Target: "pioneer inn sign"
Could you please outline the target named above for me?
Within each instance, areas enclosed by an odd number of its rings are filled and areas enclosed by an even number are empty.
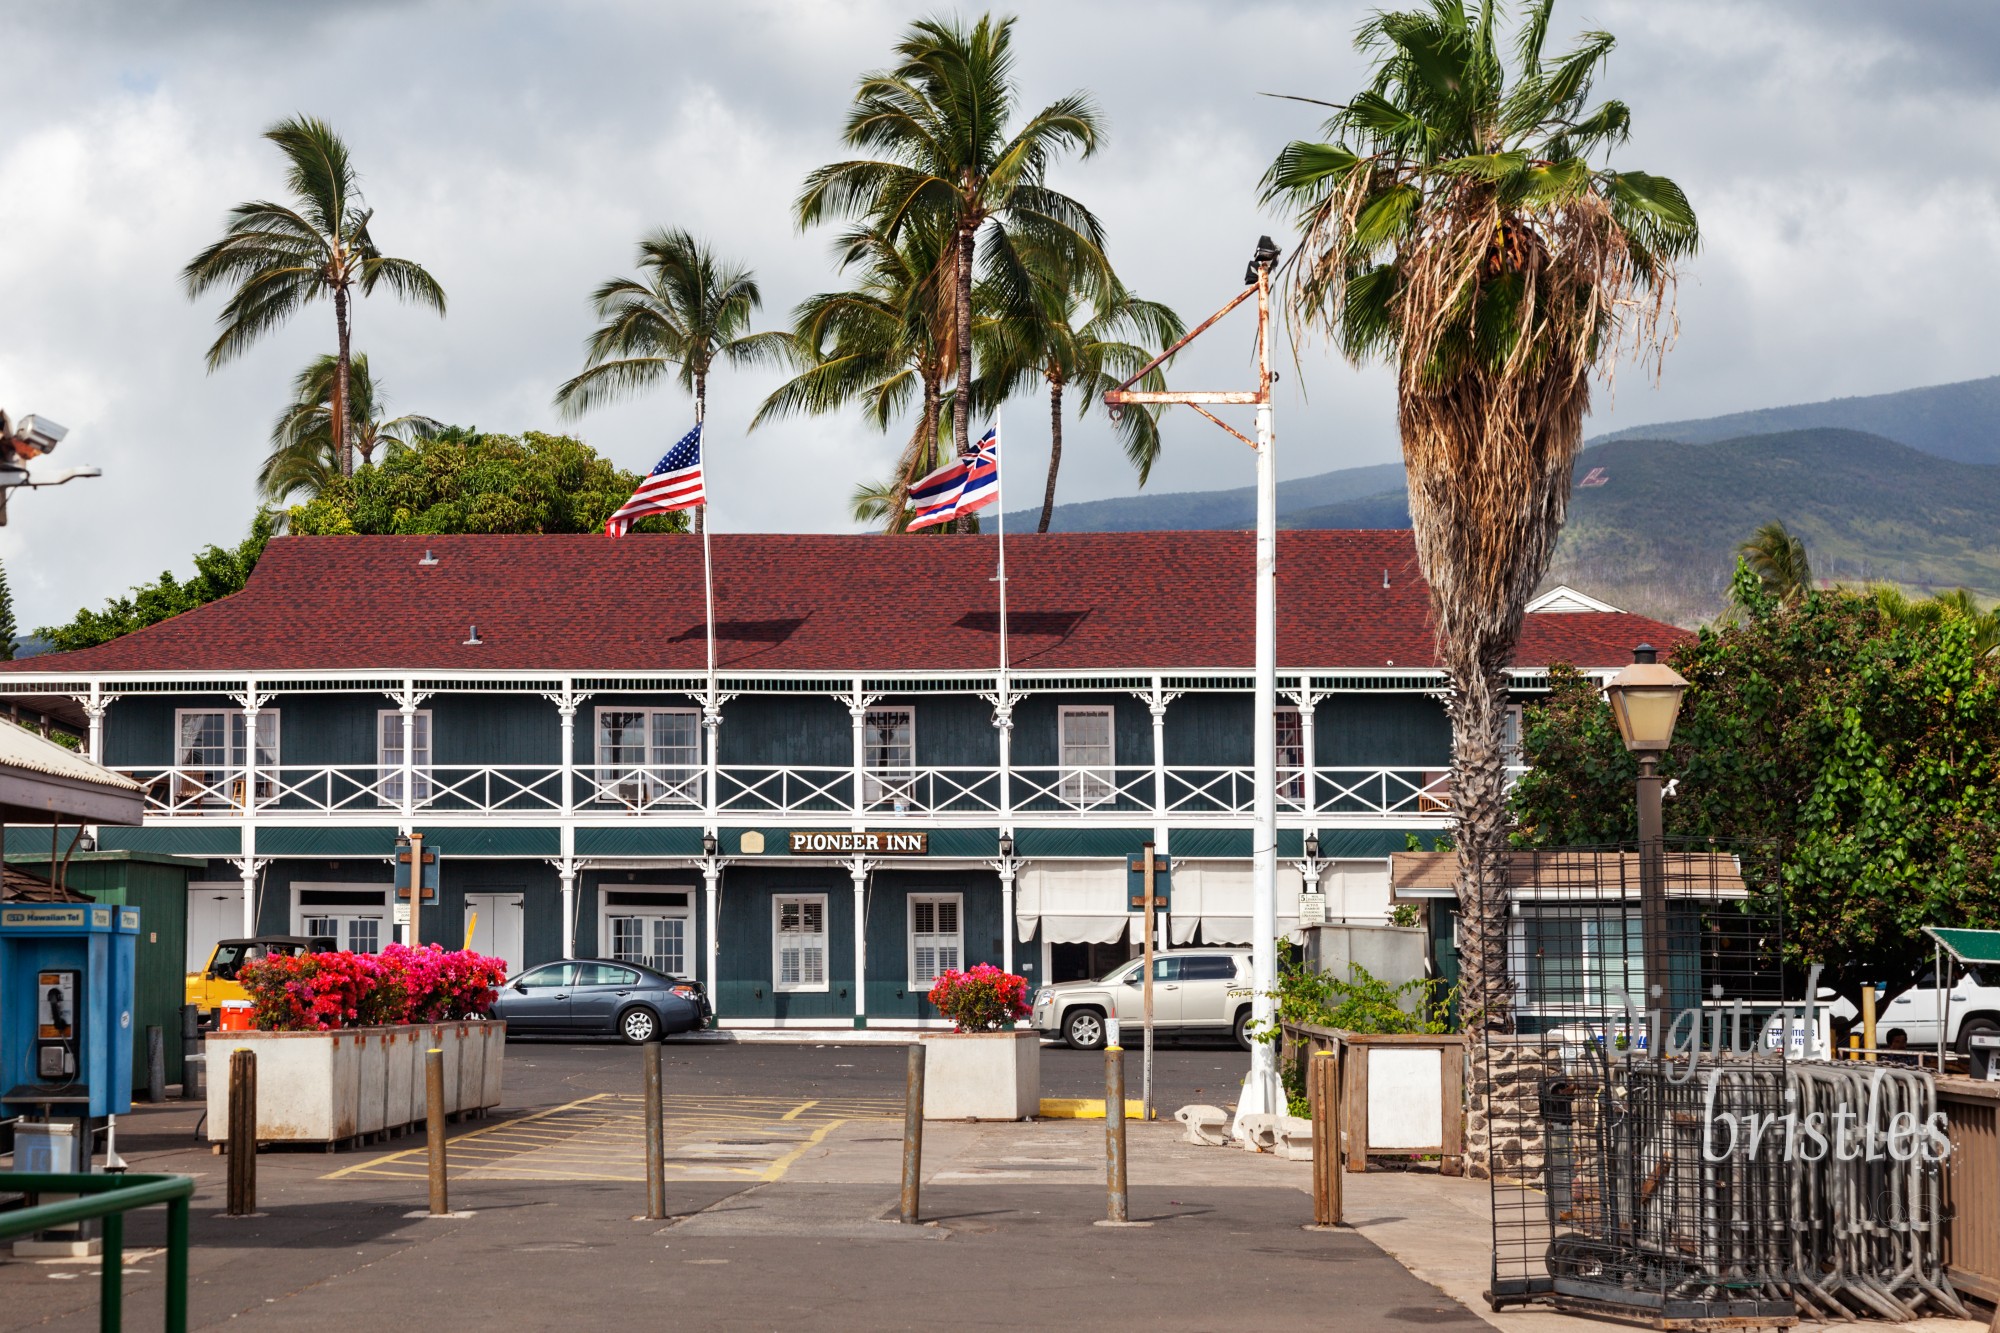
[[[99,830],[99,846],[194,858],[187,947],[197,961],[216,938],[255,932],[331,933],[353,949],[378,949],[397,930],[393,877],[398,838],[416,834],[436,859],[440,891],[414,908],[416,937],[484,948],[518,968],[565,956],[631,959],[707,981],[723,1024],[841,1025],[929,1020],[924,995],[938,970],[990,960],[1042,983],[1104,969],[1136,942],[1126,866],[1148,840],[1173,861],[1170,936],[1176,943],[1249,941],[1252,815],[1252,539],[1249,533],[1044,534],[1010,542],[1010,671],[1000,673],[990,538],[718,534],[713,540],[718,670],[708,676],[699,544],[689,537],[285,537],[273,541],[243,592],[97,648],[0,664],[0,695],[85,737],[90,754],[143,786],[144,826]],[[1379,922],[1388,913],[1387,856],[1450,822],[1450,738],[1413,549],[1407,532],[1292,532],[1279,539],[1279,926],[1296,929],[1301,893],[1322,894],[1306,915]],[[1608,673],[1679,632],[1565,593],[1529,615],[1510,680],[1519,700],[1534,696],[1556,660]]]

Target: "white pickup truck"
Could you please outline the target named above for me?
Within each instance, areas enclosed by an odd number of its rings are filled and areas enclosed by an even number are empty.
[[[1906,1044],[1913,1047],[1935,1046],[1938,1042],[1940,1012],[1945,1015],[1945,1039],[1957,1052],[1968,1052],[1973,1034],[2000,1034],[2000,975],[1993,969],[1975,967],[1961,972],[1946,994],[1940,995],[1933,970],[1927,968],[1912,985],[1880,1006],[1877,1018],[1878,1042],[1885,1047]]]

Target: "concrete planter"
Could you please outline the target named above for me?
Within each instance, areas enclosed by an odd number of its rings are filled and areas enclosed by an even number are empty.
[[[1037,1114],[1040,1100],[1040,1035],[1031,1029],[988,1033],[924,1034],[926,1054],[924,1115],[927,1120],[1022,1120]]]
[[[207,1062],[220,1073],[209,1081],[207,1134],[212,1141],[224,1141],[228,1132],[228,1064],[230,1051],[240,1048],[255,1051],[258,1063],[258,1139],[262,1142],[336,1143],[356,1137],[424,1123],[428,1111],[423,1057],[434,1046],[445,1053],[445,1097],[447,1114],[491,1108],[499,1103],[505,1047],[505,1023],[475,1021],[308,1032],[211,1033],[206,1039]]]

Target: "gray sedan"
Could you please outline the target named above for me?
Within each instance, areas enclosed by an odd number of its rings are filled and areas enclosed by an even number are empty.
[[[490,1012],[509,1024],[509,1034],[563,1036],[615,1035],[632,1044],[643,1044],[666,1035],[696,1030],[706,1025],[710,1011],[702,986],[694,980],[677,978],[637,964],[597,960],[566,960],[533,967],[505,984]]]

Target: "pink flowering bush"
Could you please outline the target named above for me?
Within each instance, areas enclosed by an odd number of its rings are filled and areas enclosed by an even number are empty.
[[[1000,1031],[1011,1028],[1016,1020],[1031,1015],[1027,982],[1024,977],[1006,972],[989,964],[981,963],[967,970],[948,969],[937,978],[928,995],[929,1001],[962,1032]]]
[[[253,1021],[257,1029],[271,1031],[327,1030],[345,1027],[445,1021],[487,1014],[506,975],[505,961],[466,951],[447,951],[435,944],[413,948],[393,943],[377,956],[345,951],[294,955],[276,954],[245,964],[237,976],[253,1003]]]

